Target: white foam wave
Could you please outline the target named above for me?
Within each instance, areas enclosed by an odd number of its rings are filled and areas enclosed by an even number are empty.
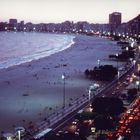
[[[26,33],[27,37],[23,34],[19,33],[15,34],[7,33],[8,34],[3,35],[0,37],[4,37],[3,40],[3,42],[1,42],[4,48],[0,48],[1,53],[0,58],[0,69],[7,68],[15,65],[19,65],[23,63],[29,62],[35,60],[46,57],[64,50],[70,47],[74,43],[73,39],[76,37],[73,35],[59,35],[53,34],[55,35],[49,34],[45,34],[35,33],[37,34]],[[18,38],[16,39],[13,37],[18,37]],[[6,40],[5,36],[6,35],[7,39]],[[42,37],[42,39],[39,38]],[[0,34],[2,34],[1,32]],[[19,37],[18,36],[21,36]]]

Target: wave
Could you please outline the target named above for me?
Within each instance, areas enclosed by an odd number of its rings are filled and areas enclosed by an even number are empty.
[[[72,46],[73,43],[74,45],[74,40],[75,36],[73,35],[63,35],[53,34],[55,35],[49,34],[44,34],[40,36],[40,33],[36,33],[36,37],[34,38],[35,35],[30,33],[29,32],[30,36],[28,39],[28,32],[26,35],[27,35],[26,39],[24,36],[23,39],[21,33],[19,33],[12,35],[7,33],[6,35],[10,35],[10,39],[8,42],[5,38],[4,41],[2,43],[5,48],[0,48],[0,52],[2,49],[3,53],[3,55],[1,51],[1,55],[2,54],[0,58],[0,69],[7,68],[13,66],[18,65],[40,59],[46,57],[64,50]],[[17,36],[18,38],[16,39],[12,37],[12,36],[16,37]],[[11,41],[15,41],[15,43],[14,43]],[[9,43],[12,42],[11,44],[6,44]],[[18,37],[19,34],[21,37]],[[39,38],[42,37],[42,39]],[[35,40],[32,39],[37,39]],[[23,35],[25,36],[25,34]],[[45,39],[44,37],[45,35]],[[6,54],[7,53],[9,54]]]

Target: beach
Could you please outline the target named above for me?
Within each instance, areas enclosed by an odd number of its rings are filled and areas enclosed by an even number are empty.
[[[13,128],[16,126],[24,126],[26,129],[31,122],[35,125],[36,123],[41,121],[48,116],[63,106],[63,86],[62,74],[65,74],[66,78],[65,81],[66,101],[66,105],[72,103],[75,99],[87,94],[87,90],[90,85],[95,82],[85,78],[84,71],[87,69],[93,68],[98,65],[97,60],[99,59],[101,65],[108,64],[117,65],[117,63],[113,61],[110,61],[108,55],[113,54],[120,52],[120,48],[115,44],[117,43],[103,38],[94,37],[82,35],[76,35],[73,45],[65,50],[51,55],[47,57],[43,58],[19,65],[0,70],[0,124],[0,131],[4,131],[13,132]],[[119,63],[120,66],[124,63]]]

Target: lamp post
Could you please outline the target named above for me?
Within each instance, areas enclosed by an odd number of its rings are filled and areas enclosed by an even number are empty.
[[[129,48],[127,47],[126,46],[127,56],[127,60],[129,56],[128,57],[128,52]]]
[[[132,48],[134,48],[134,44],[136,43],[132,42],[131,45]]]
[[[21,136],[21,134],[20,130],[16,131],[18,132],[18,140],[20,140]]]
[[[139,91],[140,81],[136,81],[137,90]]]
[[[100,59],[97,60],[98,64],[98,67],[100,67]]]
[[[116,53],[117,65],[117,71],[118,69],[118,53]]]
[[[135,68],[136,60],[133,60],[134,70]]]
[[[15,33],[17,29],[15,26],[14,29]]]
[[[117,74],[118,82],[119,84],[119,81],[120,73],[118,69]]]
[[[7,31],[8,27],[5,27],[5,31]]]
[[[89,104],[92,104],[90,103],[91,97],[91,89],[89,88],[88,92]]]
[[[138,55],[139,53],[138,58],[140,58],[140,46],[138,46]]]
[[[65,109],[65,74],[62,74],[63,86],[63,106]]]

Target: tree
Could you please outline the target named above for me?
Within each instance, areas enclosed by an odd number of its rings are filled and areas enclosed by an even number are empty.
[[[140,129],[139,125],[140,127],[140,120],[135,120],[137,121],[134,121],[129,124],[130,130],[131,128],[131,133],[134,135],[139,135]]]
[[[100,134],[97,138],[97,140],[107,140],[107,135],[105,134]]]
[[[94,126],[95,126],[97,130],[102,130],[100,131],[105,130],[111,130],[109,129],[113,128],[113,120],[110,118],[104,115],[98,115],[94,120]]]
[[[109,81],[113,80],[113,79],[117,74],[117,69],[111,65],[106,65],[102,66],[102,65],[98,67],[93,67],[95,68],[90,70],[86,69],[85,71],[85,75],[90,78],[93,79],[104,81]]]
[[[114,41],[118,41],[122,38],[119,36],[113,35],[115,36],[112,37]]]
[[[88,77],[90,73],[88,69],[85,70],[85,75]]]
[[[112,116],[116,116],[123,112],[124,106],[123,108],[123,103],[121,99],[113,97],[109,98],[110,97],[98,97],[100,98],[96,98],[93,102],[92,105],[94,109],[94,111],[100,114],[108,115]]]
[[[79,136],[84,139],[85,138],[90,135],[91,130],[90,130],[89,126],[85,125],[86,124],[81,124],[79,127]]]
[[[137,89],[135,88],[131,88],[133,89],[129,89],[127,93],[128,97],[129,102],[130,101],[134,100],[135,96],[136,98],[137,93]]]
[[[126,99],[127,95],[123,93],[122,95],[121,93],[121,97],[123,100]]]
[[[97,113],[95,112],[83,112],[79,114],[77,114],[75,118],[79,120],[80,121],[86,120],[89,119],[94,119],[97,115]]]
[[[55,133],[45,137],[44,140],[86,140],[86,137],[84,136],[79,136],[74,133],[73,133],[66,131],[67,132],[62,132],[58,134],[60,135],[56,135]]]

